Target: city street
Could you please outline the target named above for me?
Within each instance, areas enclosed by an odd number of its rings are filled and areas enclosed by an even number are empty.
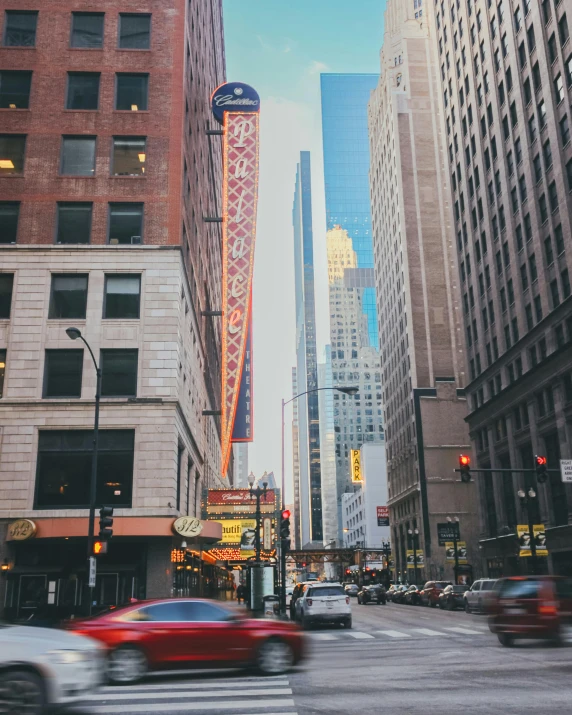
[[[543,643],[525,642],[512,649],[503,649],[489,630],[484,616],[401,605],[359,606],[353,600],[353,629],[348,631],[335,628],[316,629],[309,633],[310,655],[305,664],[286,676],[267,678],[236,672],[154,675],[141,685],[125,688],[106,688],[83,708],[74,710],[74,715],[95,715],[99,713],[161,713],[165,715],[191,713],[246,715],[309,715],[317,713],[344,715],[379,712],[417,714],[426,713],[429,707],[433,713],[492,713],[496,715],[545,712],[568,713],[572,689],[569,676],[572,665],[572,647],[556,648]]]

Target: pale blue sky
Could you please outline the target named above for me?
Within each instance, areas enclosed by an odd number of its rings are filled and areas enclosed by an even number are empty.
[[[325,240],[325,219],[320,106],[320,72],[379,72],[379,50],[383,40],[383,14],[386,0],[223,0],[228,81],[244,81],[256,88],[261,96],[260,190],[254,284],[254,443],[250,445],[249,458],[251,468],[257,476],[268,470],[280,477],[280,401],[291,397],[291,371],[295,361],[295,323],[293,246],[291,213],[297,160],[301,150],[309,150],[312,155],[314,251],[316,282],[317,333],[319,354],[329,335],[329,321]],[[286,416],[286,497],[291,496],[291,409],[289,405]]]

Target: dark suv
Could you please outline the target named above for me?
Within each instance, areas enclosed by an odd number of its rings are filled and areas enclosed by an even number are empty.
[[[567,640],[572,626],[572,579],[554,576],[528,576],[524,577],[513,577],[502,579],[496,584],[490,607],[491,615],[489,621],[490,630],[495,633],[503,646],[513,646],[515,638],[545,638],[557,643]]]

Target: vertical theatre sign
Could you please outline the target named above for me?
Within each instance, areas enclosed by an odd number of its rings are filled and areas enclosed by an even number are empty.
[[[251,345],[248,345],[251,313],[251,298],[258,190],[259,115],[260,99],[255,90],[246,84],[235,82],[222,85],[212,94],[212,111],[217,121],[223,125],[223,235],[222,256],[223,274],[222,297],[223,328],[222,333],[222,361],[221,428],[222,474],[226,476],[232,440],[248,441],[252,439],[251,360]],[[241,404],[240,424],[235,435],[235,424],[239,399]],[[242,377],[248,352],[248,374]]]

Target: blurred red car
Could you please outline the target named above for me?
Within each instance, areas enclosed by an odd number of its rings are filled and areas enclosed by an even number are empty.
[[[451,585],[451,581],[428,581],[420,592],[420,596],[421,604],[432,607],[436,607],[439,601],[439,597],[443,590],[449,585]]]
[[[490,606],[489,629],[497,635],[502,646],[513,646],[515,638],[542,638],[549,639],[557,643],[568,640],[572,632],[572,579],[549,576],[526,576],[501,579],[495,586]]]
[[[282,673],[301,660],[304,654],[303,634],[297,626],[289,622],[246,618],[218,602],[199,599],[171,599],[167,600],[143,601],[84,620],[69,622],[66,628],[100,641],[107,647],[107,673],[110,681],[121,684],[138,682],[149,670],[161,670],[200,667],[256,666],[262,673],[272,675]]]

